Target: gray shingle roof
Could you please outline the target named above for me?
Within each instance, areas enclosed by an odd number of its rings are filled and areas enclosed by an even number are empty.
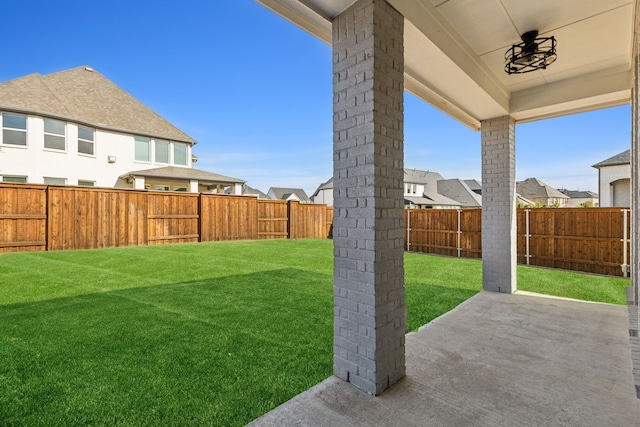
[[[326,189],[332,189],[333,187],[333,177],[321,184],[319,186],[316,190],[312,196],[313,197],[317,196],[320,191]]]
[[[299,198],[301,202],[310,202],[311,200],[303,189],[295,188],[287,188],[271,187],[268,191],[269,196],[273,195],[272,197],[277,200],[285,200],[289,198],[293,193]]]
[[[565,189],[559,189],[560,192],[566,195],[571,198],[598,198],[598,194],[590,191],[569,190]]]
[[[546,198],[556,198],[567,199],[569,197],[550,186],[541,181],[536,178],[528,178],[527,180],[516,182],[516,192],[526,199]]]
[[[259,199],[268,199],[270,198],[266,194],[259,190],[251,187],[245,184],[244,184],[242,188],[242,194],[245,195],[251,195],[258,196]]]
[[[102,75],[88,67],[83,66],[46,75],[35,73],[26,76],[0,83],[0,110],[20,112],[52,117],[75,122],[102,129],[191,143],[197,142]]]
[[[122,176],[127,177],[131,176],[150,177],[170,179],[191,179],[203,182],[230,183],[245,183],[245,181],[240,179],[230,177],[209,172],[191,168],[170,166],[129,172]]]
[[[458,202],[465,207],[480,207],[482,204],[482,200],[481,196],[473,192],[465,182],[459,179],[438,180],[437,185],[438,193],[443,195]]]
[[[607,159],[593,165],[591,167],[598,168],[608,166],[622,165],[631,163],[630,149],[625,151]]]
[[[437,181],[445,179],[440,174],[435,172],[425,171],[413,169],[404,169],[404,182],[407,183],[425,184],[436,185]]]

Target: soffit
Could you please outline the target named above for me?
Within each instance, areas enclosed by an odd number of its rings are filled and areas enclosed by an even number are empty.
[[[509,114],[519,122],[528,121],[628,103],[630,98],[634,18],[636,0],[393,0],[388,0],[405,18],[405,89],[477,130],[481,120]],[[331,19],[353,4],[354,0],[257,0],[282,16],[328,43],[331,39]],[[504,53],[513,44],[519,42],[521,33],[537,29],[541,36],[556,36],[558,60],[545,70],[519,75],[507,75],[504,71]]]

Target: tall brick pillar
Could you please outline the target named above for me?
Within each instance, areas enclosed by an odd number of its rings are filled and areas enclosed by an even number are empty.
[[[631,281],[633,289],[633,302],[639,306],[640,272],[640,110],[640,45],[640,18],[636,13],[635,32],[635,44],[633,52],[633,62],[632,67],[633,71],[632,106],[632,132],[631,155],[631,260]]]
[[[404,297],[403,236],[403,80],[404,57],[403,46],[403,17],[384,0],[359,0],[336,18],[333,23],[334,125],[334,374],[371,394],[379,394],[405,375],[405,349],[406,315]]]
[[[516,267],[517,257],[516,234],[515,154],[515,122],[510,116],[506,116],[482,121],[481,126],[482,152],[482,242],[483,286],[484,290],[508,293],[516,292]]]

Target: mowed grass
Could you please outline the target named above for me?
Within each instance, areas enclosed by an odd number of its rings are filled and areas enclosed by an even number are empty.
[[[71,425],[243,425],[331,375],[332,365],[333,277],[332,241],[326,240],[270,240],[139,247],[83,251],[0,254],[0,425],[30,426]],[[405,275],[408,330],[414,330],[474,295],[481,289],[481,262],[472,260],[405,254]],[[624,304],[625,280],[558,271],[518,267],[519,288],[577,298]]]

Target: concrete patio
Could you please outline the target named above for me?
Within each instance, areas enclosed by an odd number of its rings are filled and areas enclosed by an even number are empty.
[[[627,307],[567,300],[521,293],[511,294],[484,291],[414,333],[406,334],[406,376],[380,396],[372,396],[333,376],[249,424],[255,426],[551,426],[640,426],[640,400],[636,396],[632,367]]]

